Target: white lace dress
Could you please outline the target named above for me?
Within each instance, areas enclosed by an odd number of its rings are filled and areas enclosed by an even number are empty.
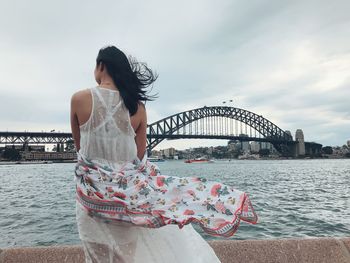
[[[91,215],[81,203],[76,201],[76,218],[80,238],[83,244],[86,262],[136,262],[151,263],[169,262],[206,262],[211,263],[220,262],[213,250],[208,244],[194,229],[190,223],[181,229],[176,225],[167,225],[156,229],[136,226],[123,222],[111,221]],[[122,101],[119,92],[101,87],[93,87],[91,91],[93,101],[92,112],[88,121],[79,128],[81,137],[79,154],[83,155],[101,166],[107,166],[117,170],[126,162],[130,162],[137,158],[137,150],[134,138],[135,134],[130,122],[129,113]]]

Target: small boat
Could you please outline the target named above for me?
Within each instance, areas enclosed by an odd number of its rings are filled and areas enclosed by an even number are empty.
[[[185,163],[211,163],[215,161],[202,157],[199,158],[191,159],[189,159],[185,160]]]
[[[165,160],[163,158],[159,157],[148,157],[147,160],[151,162],[164,162]]]

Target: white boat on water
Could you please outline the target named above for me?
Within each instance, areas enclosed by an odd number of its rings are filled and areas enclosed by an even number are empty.
[[[215,162],[211,159],[208,159],[204,157],[199,157],[201,158],[189,159],[185,160],[185,163],[212,163]]]
[[[163,158],[159,157],[148,157],[147,160],[151,162],[164,162],[165,160]]]

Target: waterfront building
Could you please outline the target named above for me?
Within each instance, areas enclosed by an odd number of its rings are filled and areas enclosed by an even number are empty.
[[[41,152],[45,152],[45,145],[29,145],[28,148],[29,151]]]
[[[276,154],[278,155],[279,153],[275,148],[270,142],[258,142],[260,148],[258,149],[261,150],[266,149],[270,151],[271,154]]]
[[[174,157],[176,152],[175,148],[171,148],[173,147],[162,150],[162,155],[166,158],[172,158]]]
[[[212,146],[210,147],[208,147],[207,152],[207,154],[211,155],[213,152],[214,147]]]
[[[242,141],[240,142],[241,150],[244,152],[249,152],[250,148],[249,141]],[[238,136],[243,137],[250,137],[246,134],[241,134]]]
[[[250,144],[250,151],[253,153],[258,153],[260,149],[260,143],[258,142],[252,141]]]
[[[152,150],[151,152],[151,156],[156,157],[158,157],[162,156],[161,151],[156,150]]]
[[[271,144],[268,142],[261,142],[259,143],[260,145],[260,149],[267,149],[271,150]]]
[[[22,152],[21,155],[24,160],[69,160],[73,160],[77,158],[76,153],[74,152]]]
[[[239,148],[240,149],[240,144],[237,144],[237,141],[229,141],[227,146],[229,151],[235,151]],[[237,147],[238,145],[239,147]]]
[[[23,145],[5,145],[5,149],[12,149],[19,150],[19,151],[23,150]]]
[[[296,156],[304,156],[305,154],[305,146],[304,135],[302,129],[297,129],[296,132],[295,136],[295,140],[298,142],[296,146]]]

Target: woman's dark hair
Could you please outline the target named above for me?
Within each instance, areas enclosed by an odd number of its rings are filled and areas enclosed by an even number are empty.
[[[153,73],[146,63],[140,63],[130,56],[128,60],[127,56],[123,52],[114,46],[107,46],[107,47],[100,49],[96,61],[98,66],[101,62],[106,68],[108,73],[112,78],[120,93],[125,105],[129,111],[130,115],[134,115],[137,111],[138,107],[140,101],[149,101],[154,99],[155,95],[147,95],[147,91],[146,88],[152,84],[157,78],[157,74]]]

